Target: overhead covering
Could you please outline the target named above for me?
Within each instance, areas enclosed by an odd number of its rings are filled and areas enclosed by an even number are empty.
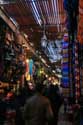
[[[55,34],[58,32],[63,32],[65,24],[65,17],[66,17],[63,7],[63,0],[0,0],[2,1],[1,4],[4,8],[5,10],[11,18],[16,24],[16,21],[19,25],[20,29],[24,30],[27,34],[29,32],[29,28],[35,28],[33,29],[37,32],[43,32],[41,31],[44,23],[45,22],[47,28],[45,29],[47,30],[49,35],[48,36],[52,33],[51,37],[51,39],[54,33],[54,36],[56,36]]]
[[[14,23],[20,30],[21,31],[27,34],[28,36],[29,41],[33,43],[34,44],[30,44],[38,50],[40,50],[41,46],[40,42],[43,35],[44,25],[45,23],[45,31],[47,38],[47,39],[55,41],[57,38],[58,34],[60,38],[60,34],[61,36],[65,29],[65,27],[66,15],[63,6],[63,0],[1,0],[0,3],[2,7],[4,7],[5,12],[7,13],[10,18]],[[54,63],[54,60],[57,62],[57,59],[56,57],[56,60],[54,59],[53,60]],[[57,50],[52,50],[52,51],[56,51]],[[49,50],[51,51],[51,49]],[[56,52],[52,52],[54,53]],[[54,58],[54,55],[53,57]]]

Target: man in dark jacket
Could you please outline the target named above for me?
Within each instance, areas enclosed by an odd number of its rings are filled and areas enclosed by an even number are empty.
[[[48,98],[45,97],[41,94],[43,89],[43,85],[39,84],[38,84],[36,88],[37,91],[32,97],[28,99],[24,107],[24,115],[25,125],[47,125],[49,122],[50,124],[50,122],[53,118],[53,113],[51,108],[50,101],[49,102]]]
[[[6,111],[6,105],[5,101],[0,98],[0,125],[3,125],[6,119],[6,115],[5,117]]]

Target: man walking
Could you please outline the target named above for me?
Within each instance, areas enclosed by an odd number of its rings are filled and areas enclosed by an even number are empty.
[[[24,107],[24,115],[25,125],[46,125],[50,123],[52,121],[53,117],[53,113],[51,107],[50,102],[48,98],[42,95],[43,87],[43,85],[41,84],[37,84],[36,88],[36,92],[35,93],[32,97],[28,99]]]

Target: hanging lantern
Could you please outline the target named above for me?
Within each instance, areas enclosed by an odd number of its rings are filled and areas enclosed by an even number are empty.
[[[41,46],[44,48],[46,48],[47,44],[47,38],[45,32],[45,23],[46,23],[44,19],[44,26],[43,37],[41,39]]]
[[[44,34],[42,38],[41,39],[41,46],[44,48],[46,48],[47,44],[47,38],[45,34]]]

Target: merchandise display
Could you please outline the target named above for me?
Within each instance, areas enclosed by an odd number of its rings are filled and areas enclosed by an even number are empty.
[[[4,85],[6,81],[9,84],[16,84],[19,79],[20,81],[22,76],[25,72],[25,67],[24,56],[24,52],[23,48],[24,49],[20,43],[19,44],[19,40],[17,44],[16,42],[16,35],[18,39],[18,37],[10,28],[4,21],[5,20],[0,19],[0,26],[2,30],[0,30],[0,40],[1,44],[0,45],[0,53],[3,53],[0,56],[0,81],[4,83]]]
[[[78,103],[78,102],[80,95],[80,79],[79,68],[80,70],[79,63],[79,56],[78,58],[79,48],[78,50],[79,46],[78,43],[76,39],[77,35],[77,29],[78,25],[77,21],[79,12],[78,6],[79,8],[79,1],[77,0],[72,0],[70,3],[70,0],[64,0],[64,6],[65,10],[67,13],[67,24],[66,22],[67,26],[69,39],[69,49],[68,47],[69,51],[69,79],[70,93],[70,97],[73,97],[74,103]]]
[[[61,66],[62,72],[62,78],[61,83],[63,87],[69,87],[69,42],[67,41],[64,41],[65,40],[65,36],[67,39],[68,40],[68,36],[66,36],[64,35],[64,39],[62,42],[62,62]]]

